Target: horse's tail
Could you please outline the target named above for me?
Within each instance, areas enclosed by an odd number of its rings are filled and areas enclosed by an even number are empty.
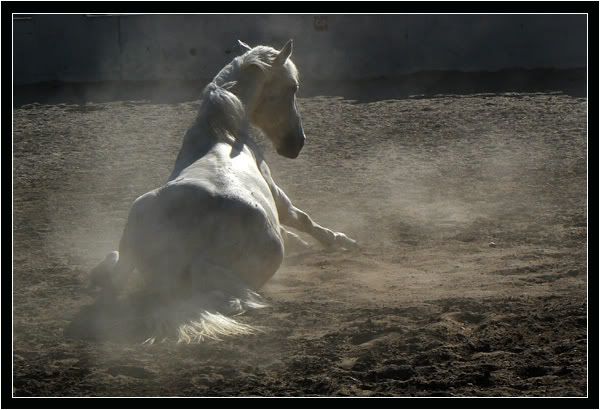
[[[133,321],[130,325],[143,333],[138,335],[145,344],[152,344],[157,341],[174,340],[178,343],[193,344],[209,340],[222,341],[224,337],[257,334],[265,331],[263,327],[245,323],[237,318],[249,310],[264,308],[268,306],[262,297],[250,288],[238,287],[235,292],[224,290],[200,291],[189,294],[166,298],[153,299],[150,294],[139,299],[132,299],[121,315]],[[133,268],[121,256],[126,254],[115,251],[111,251],[104,260],[92,270],[90,287],[100,287],[116,304],[121,303],[114,299],[122,289],[123,282],[128,278],[128,274]],[[224,285],[223,289],[231,289]]]
[[[209,339],[220,341],[224,337],[255,334],[264,331],[263,327],[246,324],[239,316],[248,311],[267,307],[265,300],[231,267],[213,263],[200,254],[190,261],[170,283],[176,284],[170,291],[161,293],[166,297],[154,304],[156,308],[152,309],[150,335],[147,341],[151,343],[157,340],[174,338],[179,343],[199,343]]]
[[[206,340],[222,341],[224,337],[256,334],[264,331],[263,327],[244,323],[236,318],[249,310],[263,308],[267,306],[262,297],[250,289],[246,289],[242,295],[235,296],[227,295],[220,291],[198,293],[190,298],[180,298],[173,300],[167,305],[158,306],[152,315],[150,335],[143,343],[150,344],[173,337],[179,343],[191,344],[200,343]]]
[[[194,343],[201,342],[206,339],[219,340],[223,337],[256,334],[264,331],[263,327],[247,324],[233,318],[238,316],[249,310],[263,308],[267,306],[261,296],[249,289],[247,289],[244,294],[237,297],[224,297],[223,293],[216,296],[222,300],[216,302],[218,308],[203,309],[196,319],[189,320],[179,326],[177,330],[177,341],[180,343]]]

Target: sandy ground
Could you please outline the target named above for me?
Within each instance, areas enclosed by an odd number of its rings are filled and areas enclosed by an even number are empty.
[[[63,333],[73,319],[95,301],[84,292],[86,273],[116,247],[132,200],[163,183],[171,170],[183,134],[193,119],[197,103],[154,104],[146,102],[119,102],[79,105],[27,105],[14,110],[14,396],[316,396],[586,396],[586,99],[560,94],[505,94],[443,95],[437,96],[363,102],[323,96],[299,99],[308,141],[299,159],[286,160],[267,150],[274,177],[299,207],[310,213],[317,222],[355,237],[363,247],[356,252],[313,250],[289,254],[280,270],[262,290],[271,307],[240,317],[243,322],[267,327],[266,333],[195,345],[157,344],[149,346],[127,341],[71,339]]]

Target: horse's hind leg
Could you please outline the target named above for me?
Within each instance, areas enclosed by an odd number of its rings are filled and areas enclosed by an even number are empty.
[[[96,288],[100,288],[103,293],[107,295],[116,295],[124,286],[130,274],[134,267],[127,253],[121,253],[117,251],[111,251],[106,257],[104,261],[90,271],[90,278],[88,288],[90,291]]]
[[[106,255],[104,260],[90,271],[88,290],[92,291],[96,288],[106,289],[112,286],[111,273],[114,269],[118,261],[119,257],[119,251],[113,251]]]
[[[131,228],[128,220],[119,247],[119,251],[113,251],[108,254],[103,261],[90,272],[90,278],[88,290],[92,290],[99,287],[105,295],[114,296],[118,294],[124,287],[129,277],[135,266],[133,259],[132,251]]]

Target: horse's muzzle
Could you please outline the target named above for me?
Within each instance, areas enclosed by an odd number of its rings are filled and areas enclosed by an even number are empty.
[[[302,149],[304,145],[305,138],[297,140],[299,141],[295,143],[288,143],[280,147],[278,147],[277,152],[280,155],[292,159],[297,158]]]

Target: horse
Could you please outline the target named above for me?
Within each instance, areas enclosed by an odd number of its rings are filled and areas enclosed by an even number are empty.
[[[274,180],[262,153],[253,137],[253,130],[258,129],[268,138],[279,155],[292,159],[298,157],[306,139],[296,101],[296,93],[299,87],[298,71],[291,59],[293,43],[290,39],[280,50],[267,46],[251,47],[238,39],[243,52],[220,70],[202,92],[197,116],[185,135],[172,172],[164,185],[140,196],[132,204],[117,251],[111,252],[91,273],[91,286],[116,297],[122,290],[128,277],[136,269],[144,279],[144,289],[163,310],[154,316],[154,335],[145,341],[150,343],[175,329],[178,342],[198,342],[208,338],[220,340],[220,336],[253,333],[261,329],[238,322],[231,317],[247,310],[267,306],[257,291],[278,271],[283,260],[286,246],[307,244],[284,226],[309,234],[328,248],[354,249],[358,246],[356,240],[318,224],[305,212],[296,207]]]

